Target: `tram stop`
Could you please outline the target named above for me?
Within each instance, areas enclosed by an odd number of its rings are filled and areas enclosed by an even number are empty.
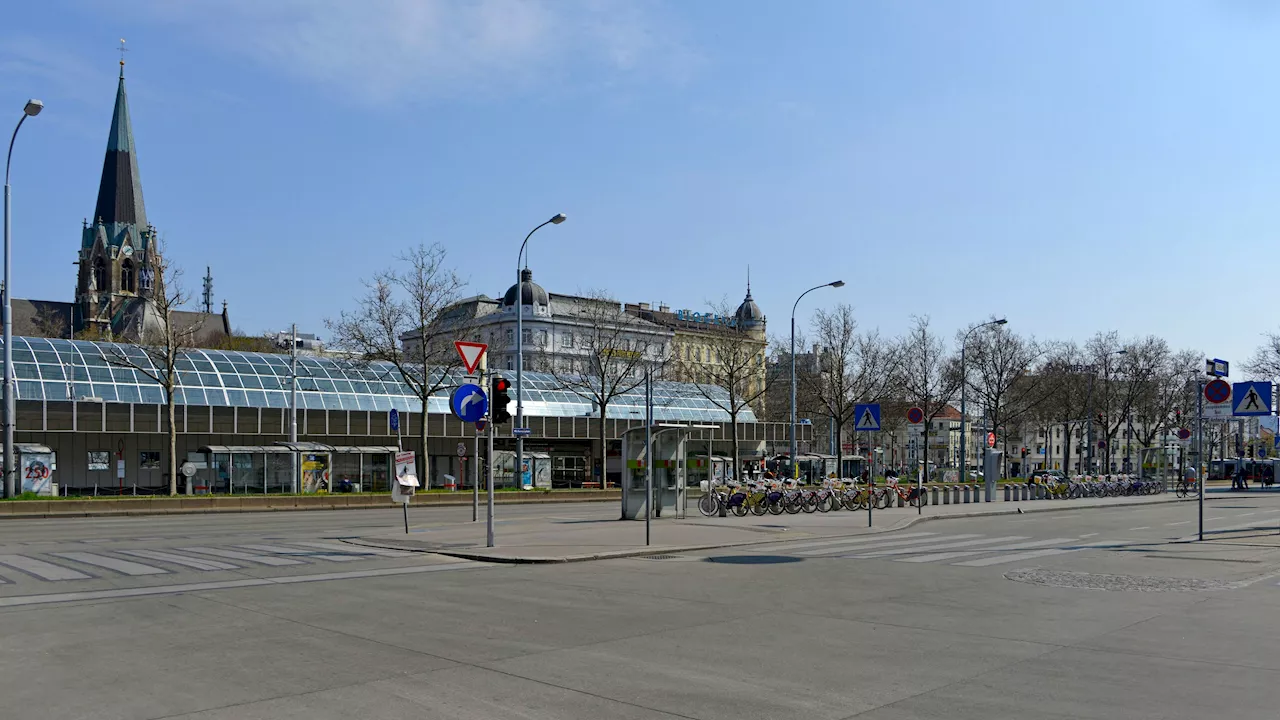
[[[689,439],[692,430],[717,429],[713,426],[660,423],[650,427],[651,457],[646,456],[645,426],[631,428],[622,435],[622,456],[625,462],[622,486],[622,514],[624,519],[644,519],[648,510],[646,491],[646,480],[648,473],[652,473],[653,510],[652,517],[684,517],[690,464],[689,449],[694,442]]]

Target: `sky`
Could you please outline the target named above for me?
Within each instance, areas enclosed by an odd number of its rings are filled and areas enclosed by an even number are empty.
[[[643,0],[112,0],[48,0],[7,6],[0,32],[0,102],[15,123],[27,98],[41,98],[47,109],[23,126],[13,157],[14,296],[70,301],[82,219],[93,213],[116,85],[120,38],[128,40],[125,71],[147,211],[194,296],[207,265],[235,326],[251,334],[289,326],[326,336],[324,321],[352,308],[364,281],[417,243],[441,243],[471,293],[497,296],[514,281],[519,243],[533,226],[562,211],[569,221],[540,230],[529,243],[533,277],[553,293],[608,292],[620,300],[700,310],[742,300],[747,280],[777,337],[786,338],[792,302],[809,287],[839,279],[847,285],[808,294],[796,315],[802,330],[816,308],[851,303],[863,327],[896,336],[923,314],[945,335],[994,316],[1008,317],[1010,329],[1042,339],[1085,339],[1099,331],[1162,336],[1172,344],[1242,364],[1277,321],[1273,262],[1280,223],[1280,96],[1273,91],[1280,60],[1280,5],[1259,0],[1130,0],[1126,2]]]

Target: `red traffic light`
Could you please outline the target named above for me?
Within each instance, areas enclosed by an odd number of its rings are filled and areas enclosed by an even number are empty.
[[[498,425],[504,424],[510,420],[511,416],[507,409],[511,399],[508,393],[510,386],[510,381],[502,377],[496,377],[491,380],[489,403],[489,413],[491,422]]]

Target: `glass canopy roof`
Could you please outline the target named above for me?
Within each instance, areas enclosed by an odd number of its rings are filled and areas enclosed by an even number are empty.
[[[14,337],[13,356],[18,399],[60,401],[89,398],[114,403],[164,404],[163,387],[146,373],[125,364],[154,369],[145,353],[134,346],[102,342]],[[290,370],[288,355],[200,349],[186,351],[177,364],[178,374],[177,403],[186,405],[289,408]],[[420,413],[422,404],[392,364],[303,355],[298,356],[298,408],[310,409],[387,411],[393,409]],[[525,413],[532,416],[587,417],[599,414],[590,399],[562,387],[550,374],[525,372],[523,385]],[[728,422],[729,414],[704,396],[697,386],[683,383],[654,382],[654,412],[656,421],[695,421]],[[644,419],[643,385],[609,403],[607,417]],[[448,414],[448,387],[429,397],[429,413]],[[723,405],[728,406],[728,394],[720,388],[703,388]],[[739,414],[739,422],[756,422],[754,414],[747,408]]]

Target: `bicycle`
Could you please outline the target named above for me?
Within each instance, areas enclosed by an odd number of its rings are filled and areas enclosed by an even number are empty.
[[[913,507],[919,506],[921,500],[919,490],[919,488],[912,486],[910,491],[904,490],[896,478],[892,478],[887,481],[885,491],[886,498],[890,500],[885,505],[887,508],[891,503],[891,498],[895,495],[904,502]]]
[[[1194,495],[1198,495],[1197,481],[1194,479],[1183,479],[1179,481],[1175,491],[1175,496],[1180,499]]]

